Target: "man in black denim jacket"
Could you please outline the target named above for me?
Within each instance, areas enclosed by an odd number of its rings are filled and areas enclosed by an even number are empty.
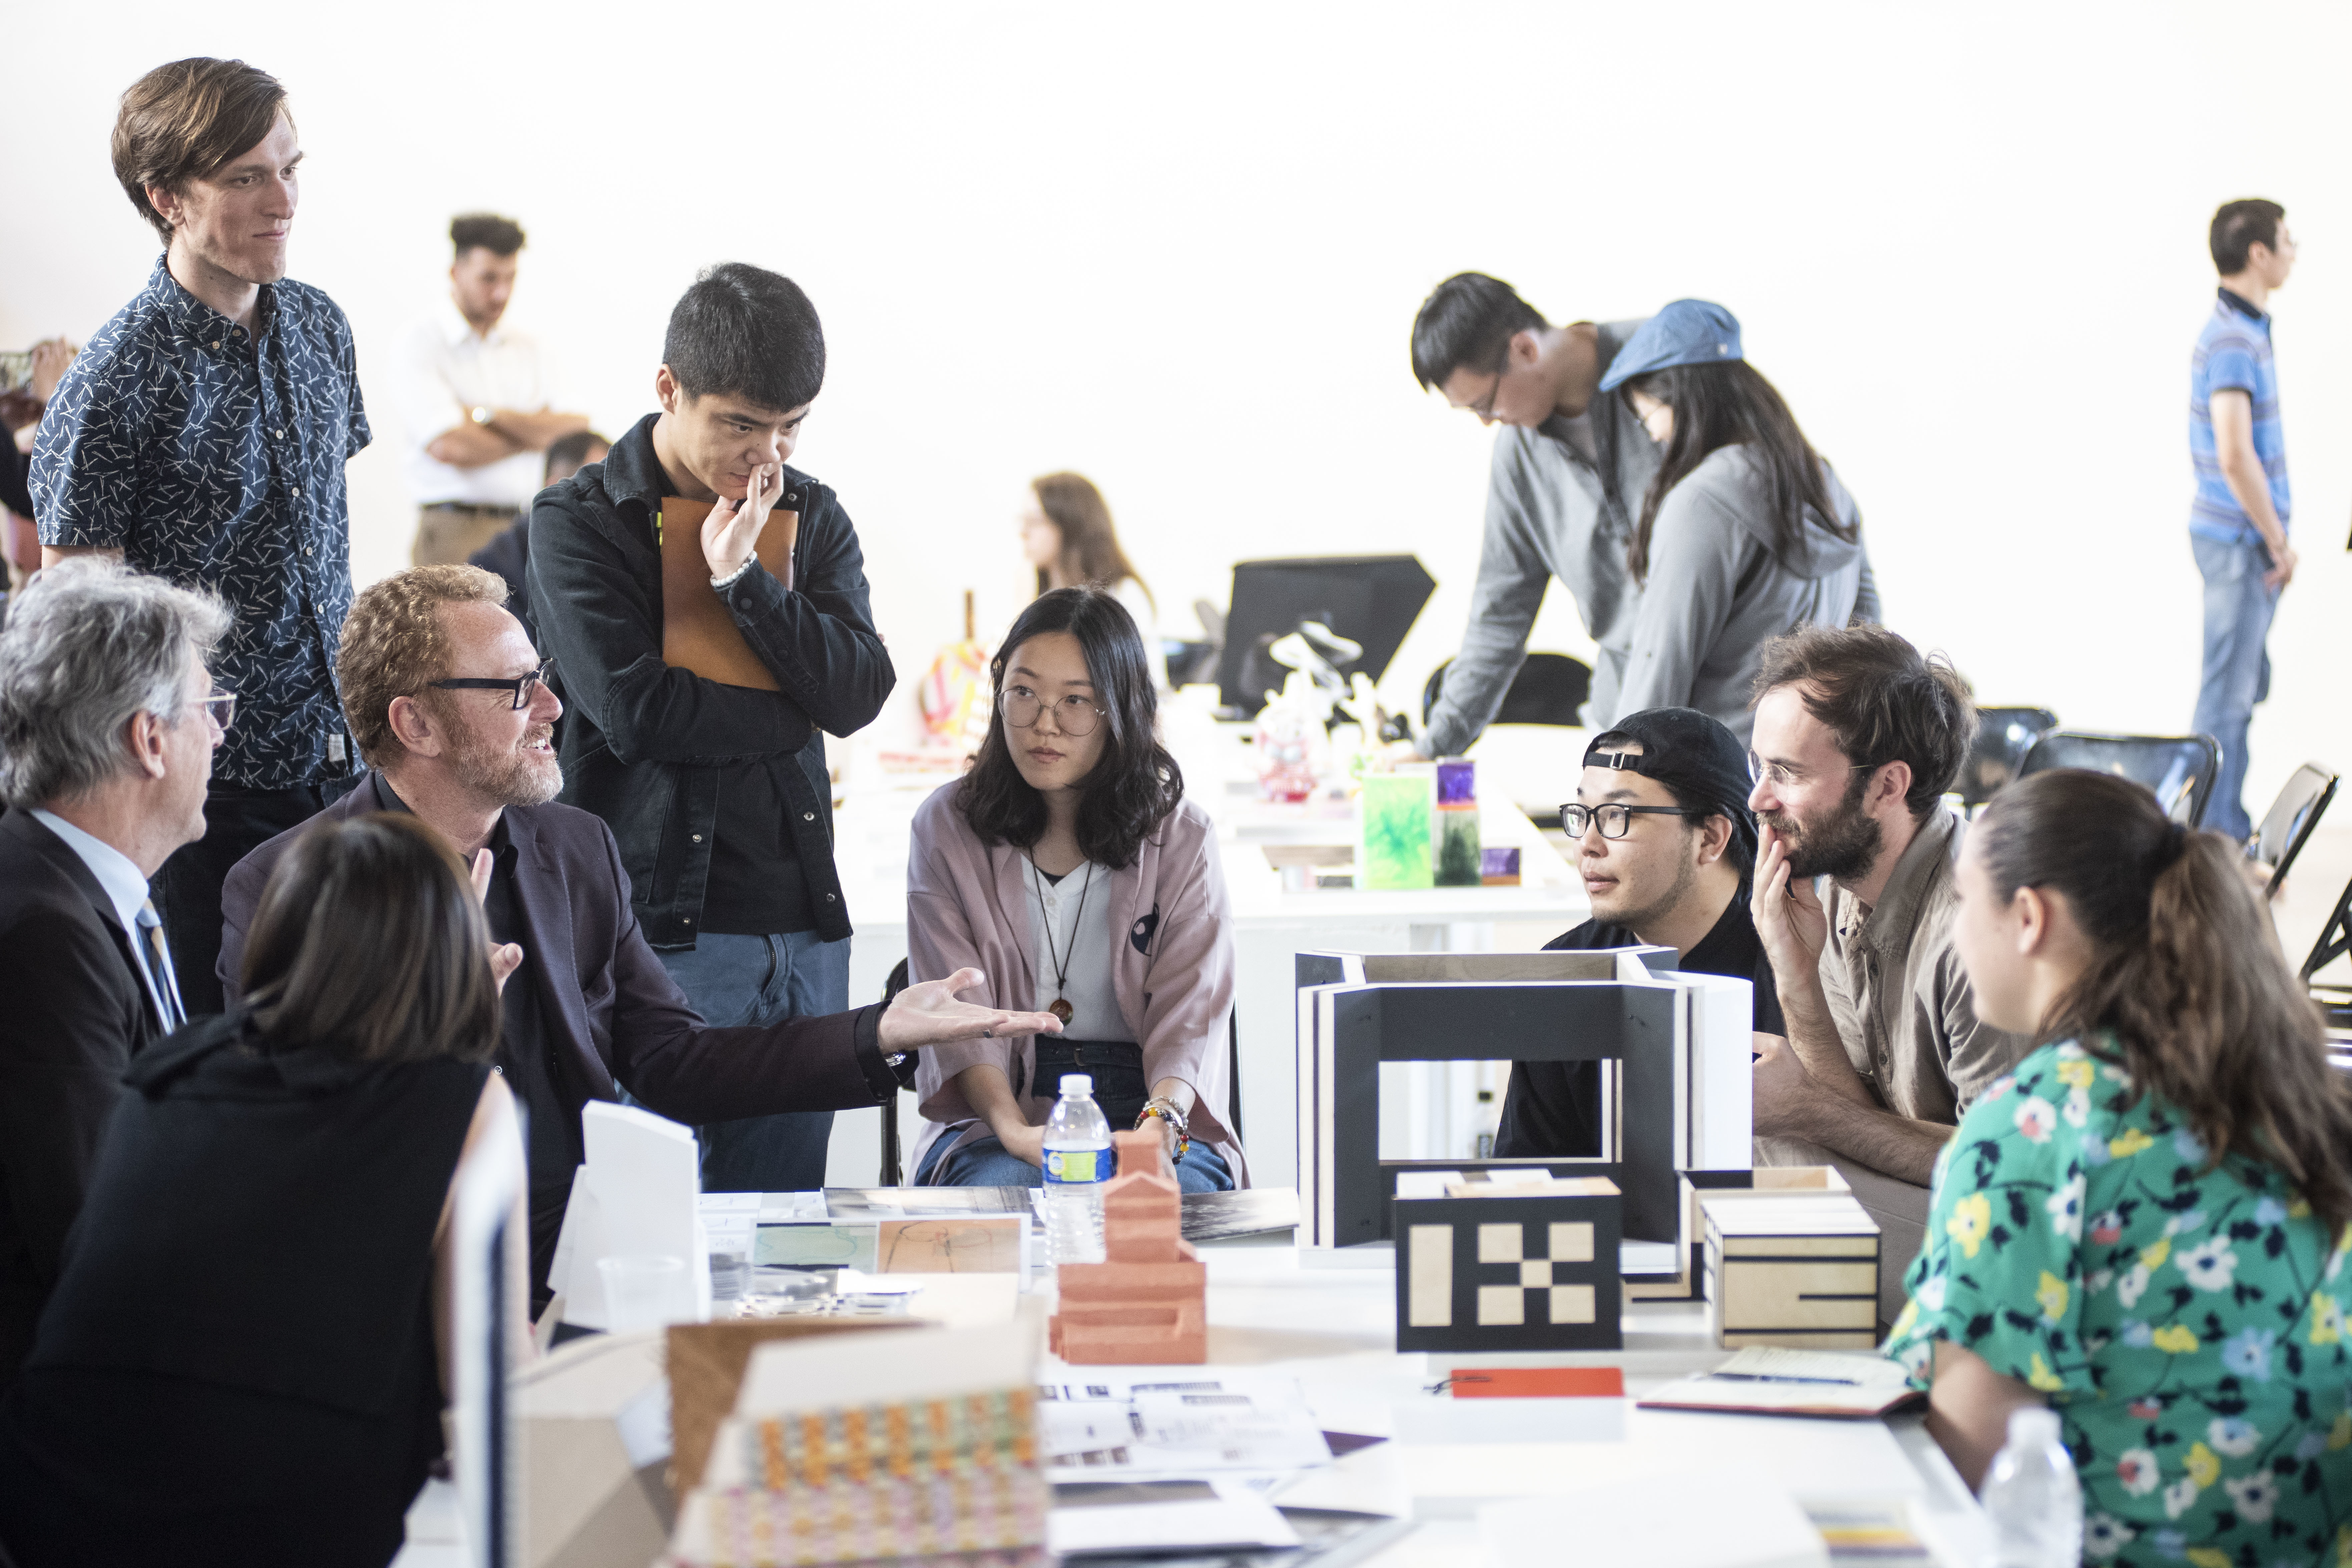
[[[832,490],[786,464],[824,374],[822,330],[804,295],[786,279],[735,262],[705,272],[674,310],[655,387],[663,407],[621,438],[604,460],[541,492],[531,509],[531,599],[569,710],[561,740],[566,802],[603,816],[616,837],[644,931],[681,988],[713,1025],[756,1025],[845,1008],[850,923],[832,856],[829,783],[821,731],[846,736],[874,720],[896,679],[870,616],[860,544]],[[710,589],[777,689],[722,683],[664,662],[663,513],[665,497],[712,504],[698,528]],[[809,1190],[823,1185],[830,1111],[709,1123],[702,1129],[705,1190]],[[797,534],[782,579],[752,552],[773,510],[798,513]]]

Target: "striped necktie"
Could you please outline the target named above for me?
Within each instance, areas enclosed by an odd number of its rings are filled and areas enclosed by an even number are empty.
[[[159,915],[151,899],[142,903],[138,918],[140,953],[164,1015],[163,1025],[167,1033],[185,1023],[185,1015]]]

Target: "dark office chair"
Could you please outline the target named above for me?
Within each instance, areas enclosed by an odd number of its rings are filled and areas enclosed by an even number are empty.
[[[887,1188],[903,1184],[901,1145],[898,1121],[898,1097],[894,1092],[881,1106],[881,1153],[877,1185]],[[901,958],[887,976],[882,1000],[886,1005],[909,984],[908,960]],[[905,1061],[893,1070],[902,1088],[912,1085],[917,1060],[913,1053],[908,1053]]]
[[[2267,869],[2266,897],[2275,900],[2289,868],[2305,846],[2336,791],[2339,776],[2319,764],[2308,762],[2296,769],[2262,819],[2248,849],[2248,858]]]
[[[1589,698],[1592,671],[1589,665],[1570,656],[1549,653],[1529,653],[1515,677],[1492,722],[1577,726],[1580,710]],[[1425,724],[1439,698],[1444,678],[1453,660],[1449,658],[1433,669],[1423,693],[1423,720]]]
[[[2204,735],[2168,737],[2114,735],[2053,731],[2035,740],[2018,767],[2018,776],[2051,769],[2081,768],[2130,779],[2149,787],[2171,818],[2190,826],[2200,826],[2218,773],[2220,753],[2217,742]]]
[[[2055,713],[2042,708],[2000,707],[1979,709],[1979,730],[1958,780],[1958,790],[1964,805],[1972,810],[1982,805],[2016,775],[2027,752],[2041,736],[2057,729],[2059,721]]]

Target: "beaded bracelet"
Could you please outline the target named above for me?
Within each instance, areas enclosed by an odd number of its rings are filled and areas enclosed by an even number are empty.
[[[1136,1130],[1140,1131],[1148,1119],[1158,1118],[1170,1123],[1178,1132],[1178,1145],[1173,1160],[1180,1164],[1189,1151],[1191,1142],[1187,1118],[1169,1100],[1156,1098],[1148,1101],[1137,1118]]]

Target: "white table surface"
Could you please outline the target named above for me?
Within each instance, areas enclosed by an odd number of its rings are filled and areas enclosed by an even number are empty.
[[[1210,1364],[1295,1375],[1326,1429],[1389,1438],[1307,1475],[1276,1498],[1298,1506],[1360,1507],[1411,1517],[1416,1528],[1370,1560],[1384,1568],[1465,1568],[1483,1563],[1475,1514],[1480,1503],[1723,1466],[1760,1473],[1802,1501],[1904,1506],[1912,1527],[1949,1568],[1967,1568],[1988,1542],[1982,1513],[1915,1415],[1884,1423],[1639,1411],[1633,1401],[1665,1382],[1718,1364],[1726,1356],[1706,1339],[1699,1303],[1631,1303],[1622,1352],[1484,1356],[1398,1352],[1394,1348],[1393,1271],[1384,1268],[1303,1268],[1287,1241],[1272,1237],[1202,1248],[1209,1266]],[[1457,1400],[1424,1392],[1453,1368],[1479,1365],[1614,1365],[1623,1369],[1627,1399]],[[413,1513],[404,1568],[453,1568],[461,1559],[446,1539],[453,1510],[446,1487],[428,1487]],[[1051,1274],[1040,1272],[1035,1288],[1051,1292]]]

